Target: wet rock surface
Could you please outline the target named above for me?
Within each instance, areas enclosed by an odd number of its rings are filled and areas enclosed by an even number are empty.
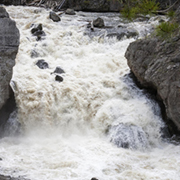
[[[71,15],[75,15],[76,14],[74,10],[75,9],[70,9],[68,8],[65,12],[65,14]]]
[[[63,77],[62,77],[58,75],[56,75],[55,78],[56,81],[61,82],[63,81]]]
[[[62,69],[62,68],[58,66],[57,68],[56,66],[56,70],[55,68],[54,73],[61,74],[66,72]]]
[[[172,128],[170,123],[170,128],[173,132],[180,131],[180,80],[179,82],[180,76],[180,60],[179,62],[180,56],[180,38],[176,37],[174,41],[168,42],[157,40],[156,38],[152,39],[139,40],[130,44],[126,52],[125,56],[128,60],[128,64],[130,68],[142,86],[150,89],[154,89],[157,93],[158,98],[163,102],[165,109],[166,115],[166,119],[168,122],[172,122],[176,125]]]
[[[29,179],[21,178],[22,177],[15,178],[10,176],[0,175],[0,180],[27,180]]]
[[[53,11],[52,10],[49,14],[49,18],[53,20],[54,22],[58,22],[61,21],[60,17]]]
[[[148,141],[146,135],[146,134],[142,129],[142,128],[137,126],[125,124],[121,124],[114,126],[112,126],[109,130],[109,134],[111,138],[110,141],[119,147],[125,148],[128,149],[144,149],[148,147]]]
[[[41,69],[45,69],[49,68],[49,66],[47,62],[45,60],[41,59],[37,61],[36,65]]]
[[[93,26],[96,27],[101,28],[105,26],[104,21],[102,18],[98,17],[97,19],[93,20]]]
[[[32,35],[37,37],[37,39],[38,41],[42,39],[42,37],[46,35],[44,31],[43,30],[43,25],[40,23],[41,24],[33,25],[33,28],[31,30]]]
[[[95,19],[87,25],[87,27],[84,33],[84,35],[87,35],[91,37],[91,38],[96,37],[103,38],[107,37],[108,38],[116,38],[118,40],[122,40],[124,38],[135,38],[139,36],[138,31],[125,25],[120,25],[114,24],[110,26],[105,24],[107,23],[105,22],[104,22],[103,18],[98,17],[100,18]]]
[[[18,52],[19,40],[20,35],[19,34],[19,30],[18,30],[14,21],[10,19],[8,14],[5,9],[6,8],[0,7],[0,124],[1,136],[3,133],[3,128],[11,112],[15,107],[14,93],[13,92],[10,87],[10,81],[12,77],[12,69],[15,64],[15,60],[17,52]]]

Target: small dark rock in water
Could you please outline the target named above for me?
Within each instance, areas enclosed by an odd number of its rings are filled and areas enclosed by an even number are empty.
[[[104,20],[101,18],[99,17],[95,20],[93,20],[93,26],[96,27],[101,28],[105,26],[104,24]]]
[[[37,51],[36,50],[32,50],[31,53],[31,58],[37,58],[39,55]]]
[[[4,159],[0,158],[0,162],[1,161]]]
[[[65,71],[60,67],[56,67],[55,71],[53,72],[59,74],[65,73]]]
[[[107,37],[110,38],[116,37],[118,39],[116,40],[121,40],[125,35],[126,37],[126,33],[122,32],[123,33],[113,33],[107,34]]]
[[[36,64],[40,69],[45,69],[49,68],[49,66],[47,62],[44,61],[46,60],[40,59],[42,60],[38,60]]]
[[[37,36],[36,40],[39,41],[42,39],[41,36],[42,35],[37,35]]]
[[[43,36],[45,36],[45,32],[43,30],[42,24],[38,24],[37,26],[31,29],[31,33],[35,36],[37,36],[37,41],[42,39],[40,38]]]
[[[61,76],[57,75],[56,74],[55,80],[59,82],[62,82],[63,80],[63,78]]]
[[[55,12],[51,11],[49,15],[49,18],[53,20],[54,22],[58,22],[62,20],[60,18]]]
[[[98,179],[94,177],[90,180],[98,180]]]
[[[31,29],[31,33],[33,34],[38,31],[42,31],[43,27],[42,29],[42,24],[41,23],[39,24],[35,27]]]
[[[128,31],[126,34],[127,38],[135,37],[138,36],[138,32],[136,31]]]
[[[137,37],[138,35],[139,34],[135,31],[126,31],[128,32],[115,33],[117,32],[113,33],[107,34],[107,37],[110,38],[116,37],[118,39],[116,40],[121,40],[122,38],[126,36],[128,38]]]
[[[11,177],[9,176],[0,175],[0,180],[11,180]]]
[[[44,36],[45,35],[44,31],[38,30],[34,32],[33,35],[36,36]]]
[[[67,9],[65,12],[65,14],[71,15],[75,15],[76,14],[74,10],[72,9]]]

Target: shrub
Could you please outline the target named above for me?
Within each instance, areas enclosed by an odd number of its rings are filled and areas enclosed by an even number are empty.
[[[169,22],[162,22],[161,24],[156,27],[156,35],[161,38],[163,39],[167,39],[171,38],[177,34],[178,31],[179,33],[179,24],[175,22],[171,21],[173,22],[167,21]]]
[[[123,10],[121,12],[122,16],[127,19],[132,20],[137,17],[137,16],[141,14],[144,15],[150,14],[150,15],[154,12],[156,12],[159,8],[159,3],[156,3],[156,0],[126,0],[125,3]]]

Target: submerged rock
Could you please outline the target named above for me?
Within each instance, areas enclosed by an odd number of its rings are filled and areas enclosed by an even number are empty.
[[[47,62],[44,61],[46,60],[41,59],[37,61],[36,65],[41,69],[45,69],[49,68],[49,66]]]
[[[49,15],[49,18],[53,20],[54,22],[58,22],[61,21],[60,17],[53,11],[51,11]]]
[[[0,180],[28,180],[30,179],[26,179],[22,177],[15,178],[10,176],[0,175]]]
[[[107,34],[107,37],[110,38],[114,38],[115,37],[119,40],[120,40],[127,35],[126,34],[125,32],[119,33],[115,33],[117,32],[113,33]]]
[[[67,9],[65,12],[65,14],[71,15],[75,15],[76,14],[74,10],[75,9]]]
[[[15,136],[20,134],[20,131],[21,125],[18,120],[18,116],[17,118],[18,114],[17,109],[15,109],[10,115],[8,120],[4,128],[5,130],[5,131],[4,135],[7,136]]]
[[[114,126],[111,127],[109,131],[110,138],[112,138],[109,140],[119,147],[133,149],[140,149],[138,150],[144,149],[148,147],[148,141],[145,132],[141,129],[143,128],[134,125],[130,125],[124,124],[121,123],[121,124]]]
[[[35,58],[39,57],[39,53],[35,50],[32,50],[31,52],[31,56],[30,54],[31,58]]]
[[[130,28],[127,26],[120,25],[116,26],[116,25],[107,26],[103,25],[104,23],[99,27],[98,23],[96,28],[94,25],[93,27],[93,23],[89,22],[87,25],[87,28],[84,34],[90,36],[91,38],[96,37],[103,38],[107,37],[108,38],[117,38],[117,40],[121,40],[125,37],[126,38],[135,38],[139,36],[139,33],[134,28]]]

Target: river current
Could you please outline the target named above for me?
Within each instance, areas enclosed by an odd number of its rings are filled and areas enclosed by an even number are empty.
[[[180,146],[169,143],[161,138],[161,129],[165,126],[160,115],[160,109],[154,101],[147,98],[142,91],[138,89],[128,77],[130,71],[127,65],[127,61],[124,56],[126,50],[129,44],[135,40],[124,38],[118,41],[116,37],[106,38],[106,29],[100,29],[95,36],[89,36],[86,28],[88,23],[98,17],[102,17],[106,25],[120,27],[125,25],[129,29],[136,29],[141,36],[146,36],[151,28],[159,22],[155,18],[145,22],[137,22],[124,24],[118,13],[92,13],[78,12],[73,16],[62,14],[60,22],[53,22],[49,17],[50,10],[32,7],[8,6],[6,8],[11,18],[15,20],[20,32],[20,44],[13,73],[11,84],[14,90],[18,107],[18,117],[13,116],[9,120],[13,130],[16,125],[16,118],[21,124],[20,134],[8,136],[0,140],[0,174],[22,177],[33,180],[90,180],[93,176],[99,180],[180,180]],[[39,42],[36,37],[31,34],[31,29],[41,22],[45,34]],[[53,73],[58,66],[66,73],[60,74],[64,81],[58,83],[55,79],[57,73]],[[40,69],[36,64],[41,58],[48,63],[49,69]]]

